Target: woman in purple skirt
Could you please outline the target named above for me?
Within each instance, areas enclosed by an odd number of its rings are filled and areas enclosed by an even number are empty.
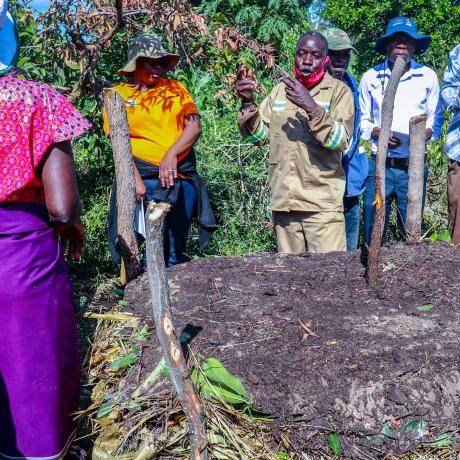
[[[0,348],[0,459],[63,459],[74,437],[75,427],[72,415],[78,408],[80,366],[71,288],[63,253],[72,258],[79,258],[84,248],[84,230],[80,221],[80,205],[70,144],[71,139],[83,133],[90,125],[62,95],[45,85],[14,77],[11,71],[17,51],[8,62],[2,62],[0,54]],[[1,29],[0,40],[2,45],[10,43],[2,34],[6,29]],[[4,17],[0,27],[10,20]]]

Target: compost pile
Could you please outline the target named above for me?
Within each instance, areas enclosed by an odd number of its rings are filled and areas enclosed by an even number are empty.
[[[373,291],[366,284],[359,252],[316,255],[257,254],[241,258],[202,259],[169,270],[169,279],[176,332],[188,331],[192,355],[216,358],[243,383],[251,395],[253,407],[271,415],[274,420],[268,424],[274,443],[291,452],[325,453],[339,449],[344,454],[366,458],[409,451],[421,445],[442,449],[456,447],[456,434],[460,426],[458,415],[460,408],[460,358],[458,350],[460,327],[460,286],[457,279],[460,265],[460,251],[446,244],[421,243],[413,246],[400,244],[382,248],[383,271],[378,291]],[[144,320],[154,330],[146,275],[129,284],[125,293],[125,311]],[[131,372],[132,388],[142,382],[161,360],[161,351],[156,337],[154,333],[142,346],[135,373]],[[171,387],[164,378],[155,391]]]

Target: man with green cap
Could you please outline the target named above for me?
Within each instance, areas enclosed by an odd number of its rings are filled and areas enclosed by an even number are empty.
[[[350,61],[352,51],[356,52],[347,33],[340,29],[332,27],[323,32],[328,42],[328,53],[330,60],[330,67],[334,77],[344,82],[351,90],[353,94],[355,109],[355,115],[352,139],[350,144],[347,150],[343,152],[342,162],[346,177],[346,189],[344,197],[344,211],[346,231],[347,250],[353,250],[357,249],[359,236],[360,212],[359,198],[365,189],[365,183],[368,173],[368,161],[364,149],[359,147],[360,135],[360,124],[359,95],[357,83],[351,74],[347,72]]]

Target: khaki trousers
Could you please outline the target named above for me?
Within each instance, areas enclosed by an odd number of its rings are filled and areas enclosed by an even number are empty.
[[[452,243],[456,245],[460,245],[460,162],[449,160],[448,169],[448,214],[449,230],[452,239]]]
[[[300,253],[308,251],[314,253],[324,253],[334,251],[346,251],[346,245],[345,221],[343,212],[303,212],[295,211],[287,212],[273,211],[273,218],[274,226],[277,238],[278,252],[289,253]]]

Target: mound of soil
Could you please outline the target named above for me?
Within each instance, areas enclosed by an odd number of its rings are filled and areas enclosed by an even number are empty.
[[[363,277],[364,269],[358,252],[315,255],[258,254],[242,258],[203,259],[179,266],[168,272],[176,331],[180,333],[185,327],[196,333],[191,347],[202,355],[216,357],[247,387],[254,400],[254,407],[276,416],[276,430],[283,431],[295,448],[322,443],[316,433],[336,429],[341,433],[342,447],[346,449],[352,436],[374,452],[407,449],[415,438],[412,431],[407,436],[396,428],[410,420],[424,420],[428,425],[416,437],[460,428],[460,358],[459,354],[460,318],[460,251],[445,244],[422,243],[414,246],[395,245],[382,249],[383,272],[378,293],[368,288]],[[150,312],[148,283],[145,276],[128,285],[125,296],[135,313],[145,315]],[[151,347],[144,352],[143,363],[148,373],[161,358],[158,341],[154,339]],[[387,436],[376,436],[385,425]]]

